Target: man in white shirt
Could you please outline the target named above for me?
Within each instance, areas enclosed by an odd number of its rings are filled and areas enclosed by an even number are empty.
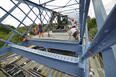
[[[76,26],[71,26],[73,27],[70,27],[68,32],[69,34],[69,39],[70,39],[72,35],[75,39],[76,40],[78,40],[79,42],[80,38],[80,33],[79,29],[76,28]]]

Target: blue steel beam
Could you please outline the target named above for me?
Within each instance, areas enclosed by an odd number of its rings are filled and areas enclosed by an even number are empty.
[[[25,16],[20,23],[19,23],[17,28],[15,29],[18,30],[21,24],[21,22],[23,22],[26,18],[27,16]],[[15,32],[14,31],[10,37],[9,37],[7,41],[9,42],[12,38],[14,36]],[[29,15],[29,14],[34,7],[31,7],[33,8],[29,10],[27,14],[28,15]],[[6,44],[2,47],[4,48],[7,44]],[[30,28],[29,29],[30,31]]]
[[[25,16],[19,24],[17,28],[15,29],[18,30],[21,24],[21,22],[23,22],[26,18],[27,16]],[[14,31],[10,37],[9,37],[7,41],[9,42],[12,38],[14,36],[15,32]],[[29,14],[34,7],[31,7],[33,8],[29,10],[27,14],[28,15],[29,15]],[[7,44],[8,43],[4,44],[3,48],[7,45]],[[28,33],[30,29],[31,28],[29,28]]]
[[[32,27],[32,25],[28,28],[30,29],[26,32],[29,33],[31,31]],[[35,22],[36,21],[38,17],[36,17],[34,21]],[[39,14],[38,13],[38,15],[39,15]]]
[[[46,13],[44,17],[48,16],[47,15],[47,13]],[[43,18],[42,20],[43,22],[45,18]],[[48,23],[48,20],[47,21]]]
[[[52,10],[59,9],[65,7],[76,5],[77,5],[77,3],[73,3],[75,4],[71,4],[66,6],[58,6],[57,8],[53,8]],[[46,4],[46,6],[47,6],[47,5]]]
[[[0,18],[0,22],[1,22],[6,18],[8,18],[6,17],[10,14],[6,13],[5,15]],[[15,6],[11,8],[8,12],[11,13],[18,7]],[[19,2],[15,5],[19,6],[21,4]]]
[[[41,23],[43,23],[42,19],[42,15],[44,18],[48,23],[48,21],[44,15],[43,16],[43,11],[40,11],[42,10],[38,8],[40,13],[41,21],[40,19]]]
[[[22,36],[24,35],[19,32],[5,25],[1,23],[0,22],[0,26],[2,26],[7,29],[12,31]]]
[[[41,4],[39,5],[44,5],[53,1],[56,1],[54,0],[50,0]]]
[[[116,69],[113,68],[115,67],[112,67],[116,65],[116,59],[115,58],[116,54],[112,52],[114,52],[116,51],[110,48],[108,48],[106,49],[103,51],[102,50],[102,54],[104,66],[106,77],[114,77],[116,74]],[[103,5],[102,0],[93,0],[94,9],[96,17],[97,25],[99,31],[103,26],[104,22],[106,19],[107,15],[105,9]],[[108,39],[107,41],[110,41],[108,40],[112,41],[113,40]],[[114,38],[111,36],[110,36],[110,37]],[[113,36],[115,36],[114,34]],[[116,47],[115,45],[114,47]],[[110,61],[110,65],[109,63]]]
[[[70,63],[75,63],[73,64],[77,63],[75,64],[79,63],[79,58],[76,57],[63,55],[49,52],[44,51],[36,49],[34,49],[22,46],[18,45],[10,44],[8,45],[14,48],[18,49],[29,52],[34,53],[38,55],[50,58],[57,60],[64,61]]]
[[[4,8],[0,7],[0,9],[1,9],[10,15],[19,22],[21,22],[26,28],[28,30],[27,26],[17,18],[6,10]]]
[[[28,4],[35,7],[42,8],[44,10],[52,11],[53,12],[57,12],[55,11],[54,11],[48,8],[44,7],[43,6],[33,2],[28,0],[16,0],[23,3],[24,3],[27,2]],[[24,1],[25,1],[25,2],[24,2]]]
[[[23,11],[23,14],[29,18],[33,23],[35,23],[24,11],[19,7],[15,4],[17,3],[15,3],[11,0],[10,0],[22,13]],[[30,9],[31,9],[31,8],[30,7]]]
[[[37,18],[40,19],[37,14],[33,11],[33,8],[32,11]],[[31,8],[27,2],[25,1],[23,2],[26,4],[31,10]],[[36,8],[38,8],[37,6]]]
[[[80,43],[74,42],[68,42],[60,41],[46,40],[32,39],[30,39],[26,42],[33,45],[41,46],[46,48],[50,48],[62,50],[70,51],[75,52],[79,54],[83,53],[81,51],[81,45],[78,44]]]
[[[106,19],[107,15],[105,9],[101,0],[93,0],[93,3],[95,15],[97,24],[98,31],[99,30],[103,27],[104,22]]]
[[[71,63],[67,62],[54,59],[46,57],[41,56],[35,53],[30,52],[23,50],[15,48],[11,48],[11,51],[23,56],[35,61],[39,63],[47,66],[51,68],[56,69],[62,72],[76,76],[83,77],[84,77],[83,74],[84,76],[83,72],[84,74],[83,68],[80,68],[78,65],[78,63]]]
[[[67,11],[76,10],[80,8],[72,8],[74,9],[70,9],[61,11],[58,12],[63,12]]]
[[[10,47],[8,48],[0,48],[0,56],[2,56],[9,52],[10,50],[11,52],[11,48]]]
[[[115,77],[116,75],[116,67],[115,69],[116,61],[116,57],[115,59],[116,54],[112,52],[115,52],[116,50],[113,50],[111,47],[102,52],[103,62],[104,66],[105,74],[106,77]],[[115,45],[115,47],[116,47],[116,46]]]
[[[47,15],[49,18],[50,20],[50,17],[47,12],[48,11],[45,11]]]
[[[79,14],[82,14],[82,19],[80,29],[81,32],[80,33],[81,38],[80,36],[81,40],[79,41],[82,43],[83,42],[83,38],[85,30],[86,23],[87,19],[88,11],[89,10],[90,0],[82,0],[84,1],[83,5],[79,4],[81,5],[79,6],[84,6],[79,9],[82,9],[83,7],[82,13]]]
[[[97,34],[90,46],[87,51],[82,58],[83,59],[87,58],[94,55],[95,54],[99,52],[101,52],[106,49],[110,47],[111,46],[116,43],[116,39],[115,41],[116,37],[115,35],[116,31],[116,27],[115,29],[116,21],[115,23],[116,13],[115,15],[116,11],[116,4],[114,7],[107,18],[103,25],[103,26]]]

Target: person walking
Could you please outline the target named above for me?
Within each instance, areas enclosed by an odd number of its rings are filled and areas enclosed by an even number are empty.
[[[76,26],[71,26],[73,27],[70,27],[68,32],[69,34],[69,39],[70,39],[72,35],[75,39],[76,40],[80,41],[80,33],[79,29],[76,28]]]
[[[38,32],[39,30],[38,34],[40,38],[41,36],[44,37],[44,33],[42,28],[42,24],[38,24],[38,30],[39,28]]]

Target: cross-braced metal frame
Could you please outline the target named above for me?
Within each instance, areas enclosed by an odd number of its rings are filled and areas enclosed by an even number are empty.
[[[47,66],[72,75],[79,77],[89,77],[89,62],[87,58],[92,56],[97,53],[101,52],[103,57],[104,66],[106,77],[112,77],[116,76],[116,71],[115,67],[116,63],[116,57],[115,50],[116,52],[116,47],[115,42],[116,44],[116,38],[115,34],[116,30],[115,26],[116,24],[115,20],[116,18],[116,4],[114,7],[111,12],[107,15],[102,2],[101,0],[79,0],[79,2],[76,0],[75,1],[76,3],[68,5],[68,3],[72,0],[70,0],[63,6],[58,6],[55,8],[51,9],[44,7],[47,6],[53,6],[51,5],[46,5],[46,4],[56,0],[51,0],[46,2],[42,4],[38,4],[33,2],[29,0],[17,0],[18,2],[17,4],[14,0],[10,0],[14,5],[9,11],[5,10],[6,9],[0,6],[0,10],[1,8],[5,13],[0,19],[0,26],[2,26],[12,31],[13,32],[11,36],[6,40],[2,39],[0,39],[0,41],[5,42],[5,43],[2,49],[1,47],[0,53],[1,55],[7,52],[11,51],[36,61]],[[19,27],[22,25],[24,25],[27,30],[26,34],[27,33],[29,33],[31,31],[32,27],[32,25],[28,27],[24,22],[27,17],[32,23],[33,24],[39,24],[35,22],[38,20],[41,22],[38,22],[44,24],[43,20],[47,22],[46,28],[50,28],[49,24],[51,25],[53,22],[54,20],[57,24],[58,23],[55,19],[56,16],[58,19],[58,16],[56,15],[63,16],[63,15],[59,13],[65,12],[71,10],[77,10],[75,9],[79,9],[79,13],[80,33],[80,38],[81,36],[80,42],[68,42],[60,41],[46,40],[42,40],[30,39],[26,42],[16,45],[15,43],[11,42],[12,37],[16,34],[14,33],[20,34],[18,35],[22,36],[24,35],[20,32],[18,32]],[[94,10],[97,23],[98,31],[95,37],[91,43],[89,44],[88,34],[88,30],[87,17],[89,9],[90,1],[94,2],[93,3]],[[64,50],[67,52],[70,51],[76,53],[75,57],[71,57],[57,54],[51,54],[51,53],[32,49],[24,47],[24,46],[28,45],[28,44],[40,46],[42,46],[46,48],[51,48],[55,49]],[[19,22],[19,23],[16,29],[15,30],[7,26],[2,23],[9,15]],[[17,8],[25,15],[23,19],[21,20],[20,20],[15,16],[11,13]],[[55,9],[64,8],[68,6],[71,6],[76,5],[79,4],[79,8],[75,8],[58,12],[54,11]],[[26,13],[23,9],[18,6],[21,4],[26,4],[30,10]],[[35,16],[36,16],[34,20],[28,15],[32,12]],[[37,8],[38,14],[32,9]],[[9,43],[9,47],[5,47],[8,45]],[[45,14],[42,13],[44,12]],[[46,17],[47,15],[47,19]],[[110,65],[109,63],[110,61]]]

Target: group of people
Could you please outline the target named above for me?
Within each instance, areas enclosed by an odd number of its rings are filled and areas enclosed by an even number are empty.
[[[80,29],[79,31],[78,27],[74,26],[68,26],[68,30],[69,38],[70,40],[72,35],[74,39],[80,41]],[[40,38],[41,37],[44,37],[44,33],[42,28],[42,24],[38,24],[38,28],[35,28],[34,30],[34,34],[38,34]],[[24,38],[23,41],[27,40],[27,38]],[[25,35],[25,33],[23,37],[27,36]]]
[[[36,28],[34,29],[34,33],[39,35],[39,37],[44,37],[44,33],[42,28],[42,24],[38,24],[38,28]]]
[[[41,37],[44,37],[44,33],[42,28],[42,24],[38,24],[38,28],[35,28],[34,30],[34,34],[38,34],[40,38]],[[22,37],[22,41],[27,41],[28,39],[28,35],[30,34],[24,33]]]

